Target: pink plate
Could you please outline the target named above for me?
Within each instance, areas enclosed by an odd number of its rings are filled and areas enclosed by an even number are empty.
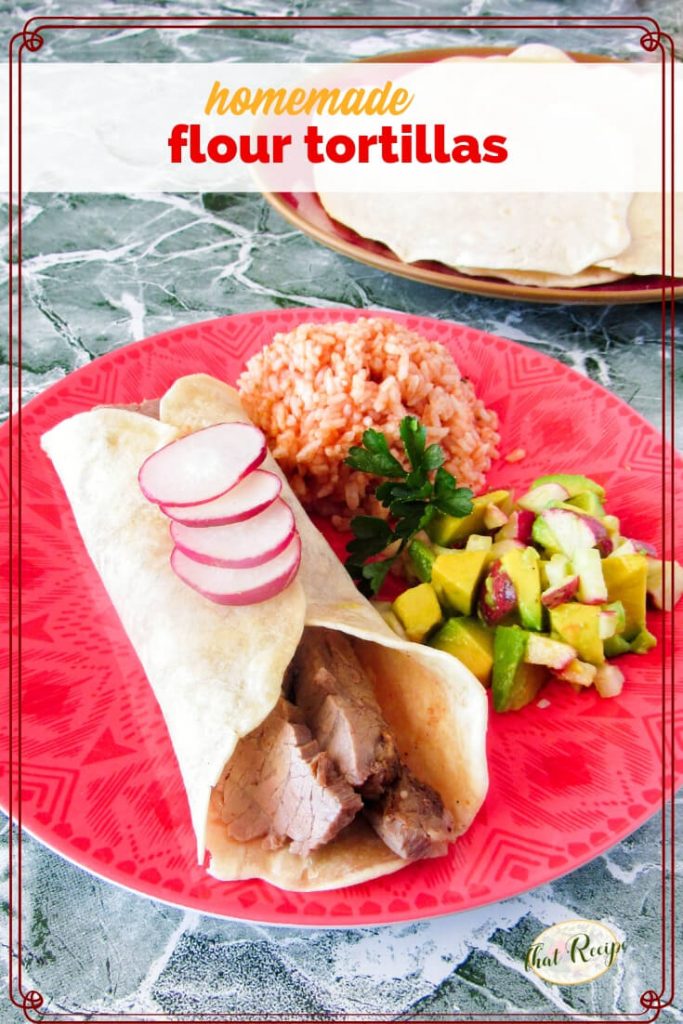
[[[43,842],[86,869],[140,893],[200,912],[281,925],[364,925],[422,918],[469,908],[517,894],[577,868],[634,830],[661,805],[661,649],[620,660],[628,680],[621,698],[602,701],[593,690],[579,694],[553,683],[543,693],[550,706],[491,716],[488,742],[491,785],[486,802],[468,833],[453,846],[447,858],[416,864],[380,880],[328,893],[288,894],[261,882],[218,883],[195,864],[194,843],[184,791],[161,713],[86,553],[59,482],[39,446],[39,436],[59,420],[100,403],[126,403],[160,395],[179,375],[203,371],[234,382],[246,359],[275,334],[305,321],[356,320],[359,311],[289,309],[239,315],[181,328],[114,351],[70,375],[30,403],[23,412],[22,816],[25,827]],[[610,509],[621,517],[625,534],[660,546],[660,438],[655,429],[613,395],[563,365],[526,347],[456,324],[391,313],[396,320],[446,345],[485,401],[501,415],[503,454],[522,447],[527,457],[513,465],[501,459],[490,472],[489,484],[524,489],[535,476],[551,471],[580,471],[596,477],[607,489]],[[7,745],[8,693],[0,701],[0,734]],[[8,807],[8,767],[2,766],[0,802]],[[6,470],[0,481],[1,500],[6,512],[10,495]],[[661,639],[662,615],[652,613],[649,628]],[[683,658],[683,630],[676,631],[676,653]],[[6,449],[9,430],[0,431]]]

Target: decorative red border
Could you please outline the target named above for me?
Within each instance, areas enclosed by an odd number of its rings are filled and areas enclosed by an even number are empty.
[[[45,1000],[37,990],[25,990],[22,983],[22,828],[21,791],[22,768],[21,673],[21,612],[22,350],[22,138],[22,55],[42,49],[45,32],[63,29],[219,29],[231,31],[281,29],[405,29],[423,27],[440,30],[509,28],[530,30],[576,28],[621,29],[640,33],[639,43],[646,52],[661,55],[662,197],[661,383],[662,387],[661,435],[673,444],[675,417],[674,173],[675,73],[675,44],[651,16],[539,17],[302,17],[242,15],[210,18],[196,16],[176,17],[161,16],[30,17],[9,42],[9,241],[10,255],[9,308],[9,491],[17,493],[17,509],[10,505],[9,524],[9,698],[10,710],[8,763],[10,812],[9,873],[9,997],[29,1021],[75,1020],[67,1014],[42,1011]],[[662,883],[662,970],[660,991],[648,990],[640,995],[641,1010],[630,1014],[607,1014],[599,1018],[577,1013],[582,1019],[655,1021],[663,1009],[673,1003],[675,992],[675,812],[673,784],[675,683],[673,650],[674,616],[669,616],[670,639],[662,644]],[[661,469],[662,527],[662,559],[673,559],[675,530],[674,509],[675,476],[673,460],[664,443]],[[518,1014],[449,1014],[440,1019],[540,1021],[572,1018],[571,1014],[542,1012]],[[80,1017],[111,1024],[136,1015],[118,1014],[115,1019],[85,1012]],[[666,189],[670,194],[670,238],[666,231]],[[265,1015],[236,1014],[223,1019],[265,1019]],[[12,388],[15,359],[17,364],[17,392],[15,401]],[[164,1014],[145,1014],[145,1019],[175,1019]],[[667,249],[671,258],[671,277],[665,275]],[[192,1020],[217,1019],[215,1014],[198,1014]],[[190,1020],[183,1013],[177,1019]],[[378,1014],[366,1016],[388,1019]],[[673,593],[673,567],[670,582]],[[16,620],[16,643],[13,635]]]

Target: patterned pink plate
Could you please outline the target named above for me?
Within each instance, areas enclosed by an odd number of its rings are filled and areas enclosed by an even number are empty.
[[[178,329],[114,351],[74,373],[30,403],[23,412],[22,553],[22,818],[24,826],[43,842],[81,866],[130,889],[188,909],[266,923],[334,926],[412,920],[469,908],[514,895],[573,870],[630,833],[661,805],[661,649],[621,660],[628,681],[620,699],[601,700],[593,690],[579,694],[555,682],[542,693],[550,705],[491,717],[488,741],[491,786],[486,802],[468,833],[453,846],[447,858],[416,864],[375,882],[327,893],[289,894],[257,881],[218,883],[196,865],[187,804],[165,726],[150,689],[83,548],[64,494],[39,444],[40,434],[62,418],[100,403],[131,402],[162,393],[180,374],[204,371],[234,382],[246,359],[278,332],[304,321],[354,320],[361,314],[351,310],[290,309],[235,316]],[[490,485],[523,488],[538,474],[560,470],[588,472],[606,486],[610,509],[621,517],[624,533],[661,546],[660,435],[616,397],[561,364],[520,345],[451,323],[394,314],[395,319],[447,345],[484,400],[501,415],[503,453],[522,447],[527,458],[513,465],[501,460],[490,473]],[[0,701],[0,734],[7,747],[8,693]],[[11,496],[5,458],[0,493],[6,511]],[[8,768],[2,765],[0,803],[9,806]],[[662,615],[652,613],[650,628],[661,639]],[[683,630],[677,630],[676,654],[683,650]],[[0,430],[7,451],[8,428]]]

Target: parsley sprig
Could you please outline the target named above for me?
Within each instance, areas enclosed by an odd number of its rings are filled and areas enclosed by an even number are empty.
[[[427,527],[434,515],[442,513],[457,517],[468,515],[472,510],[472,492],[469,488],[457,487],[455,477],[442,467],[446,457],[440,444],[426,445],[426,430],[414,416],[405,416],[401,422],[399,430],[408,469],[390,452],[386,435],[370,428],[363,434],[361,447],[353,446],[344,462],[352,468],[385,479],[376,487],[376,497],[389,514],[388,519],[365,515],[355,516],[350,525],[354,538],[347,545],[347,569],[365,594],[378,594],[390,569],[417,533]],[[377,557],[397,541],[398,546],[392,554],[382,558]]]

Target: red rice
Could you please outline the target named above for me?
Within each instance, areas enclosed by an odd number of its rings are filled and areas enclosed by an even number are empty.
[[[342,517],[362,511],[377,515],[379,509],[372,494],[376,481],[349,467],[343,461],[352,445],[360,445],[363,431],[372,426],[386,434],[393,454],[401,455],[398,427],[405,414],[416,415],[427,429],[428,443],[440,442],[447,456],[446,466],[461,484],[480,492],[499,441],[497,416],[476,397],[471,381],[464,380],[452,357],[440,343],[428,340],[388,319],[362,318],[356,321],[330,324],[302,324],[288,334],[277,334],[269,345],[250,359],[238,382],[242,401],[252,420],[265,432],[271,449],[303,504],[311,511]]]

